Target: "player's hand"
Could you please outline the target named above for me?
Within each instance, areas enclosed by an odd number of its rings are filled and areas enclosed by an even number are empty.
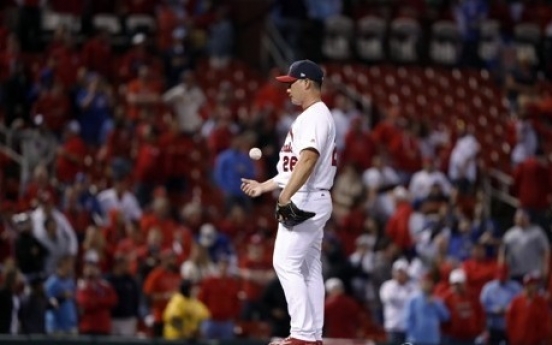
[[[242,178],[241,181],[242,181],[241,188],[243,192],[247,195],[251,197],[256,197],[260,196],[263,192],[261,184],[258,181],[247,179]]]

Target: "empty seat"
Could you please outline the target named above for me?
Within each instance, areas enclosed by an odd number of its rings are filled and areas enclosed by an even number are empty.
[[[44,11],[42,15],[42,30],[47,31],[53,31],[62,26],[73,32],[79,32],[81,27],[81,22],[79,18],[73,15],[67,14],[62,14],[49,11]]]
[[[338,60],[343,60],[351,58],[351,43],[354,32],[354,24],[351,18],[343,16],[335,16],[326,20],[325,25],[325,31],[322,49],[323,54],[329,59]]]
[[[111,34],[116,35],[121,33],[121,27],[120,22],[118,17],[114,15],[104,14],[98,14],[93,17],[93,23],[96,28],[100,28],[105,30]]]
[[[385,56],[384,43],[386,28],[386,22],[381,18],[373,16],[368,16],[359,20],[357,26],[357,32],[355,45],[358,57],[363,60],[369,62],[382,61]]]
[[[500,47],[501,41],[500,28],[500,24],[498,20],[486,20],[481,23],[480,28],[480,34],[481,36],[478,49],[478,53],[479,57],[482,61],[489,62],[497,59]]]
[[[126,21],[127,30],[131,32],[148,32],[150,33],[155,31],[156,25],[154,17],[147,15],[130,15]]]
[[[539,63],[538,51],[538,47],[540,43],[541,39],[541,31],[538,25],[531,23],[522,23],[515,26],[514,33],[515,45],[516,53],[520,56],[524,56],[530,63],[535,64]]]
[[[420,33],[420,26],[416,20],[409,18],[398,18],[391,23],[390,42],[390,54],[393,61],[401,63],[410,63],[418,60],[418,45]]]
[[[430,46],[430,57],[434,62],[445,65],[453,65],[457,64],[459,58],[461,46],[460,33],[456,24],[451,21],[438,21],[432,25],[432,36]]]

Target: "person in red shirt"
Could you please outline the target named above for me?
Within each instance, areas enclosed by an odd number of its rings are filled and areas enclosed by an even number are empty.
[[[144,64],[139,66],[138,73],[138,77],[128,83],[126,99],[128,107],[127,110],[129,119],[133,121],[138,121],[144,109],[155,109],[160,103],[162,86],[155,80],[150,67]]]
[[[483,333],[484,327],[483,310],[479,301],[479,296],[474,295],[466,286],[466,273],[461,269],[454,269],[450,274],[449,279],[450,287],[443,299],[445,305],[450,312],[450,319],[444,326],[444,333],[449,339],[451,343],[473,343],[477,337]]]
[[[218,263],[218,274],[204,279],[201,284],[201,290],[198,298],[207,306],[212,317],[202,325],[204,338],[212,339],[230,339],[234,338],[234,328],[241,311],[240,290],[240,282],[229,274],[229,259],[226,257],[221,257]]]
[[[510,345],[541,345],[550,344],[551,327],[552,317],[547,299],[539,293],[539,287],[541,280],[539,276],[534,274],[529,274],[524,277],[524,291],[513,299],[509,307],[506,312],[506,329]]]
[[[251,237],[247,246],[246,255],[240,261],[239,266],[242,285],[242,290],[244,294],[244,304],[242,318],[248,320],[260,319],[261,314],[261,308],[259,300],[262,292],[266,286],[275,276],[272,266],[272,260],[268,261],[264,252],[263,239],[261,235],[256,234]]]
[[[159,196],[155,196],[152,205],[152,212],[143,214],[143,215],[140,221],[140,227],[143,234],[147,237],[150,229],[157,228],[161,231],[163,239],[162,247],[169,247],[173,241],[173,234],[176,232],[177,226],[176,222],[171,217],[169,200],[163,195]]]
[[[113,61],[111,46],[109,39],[109,33],[103,29],[99,29],[94,37],[85,43],[82,49],[82,62],[85,67],[91,71],[95,72],[105,77],[109,80],[112,78],[112,65],[108,62]]]
[[[545,155],[542,149],[538,149],[535,155],[531,156],[516,166],[513,176],[514,178],[514,188],[513,193],[519,200],[520,207],[526,209],[530,214],[532,219],[539,225],[544,225],[543,228],[548,228],[545,219],[545,214],[549,207],[551,202],[552,192],[552,179]]]
[[[59,81],[55,81],[51,89],[43,89],[40,93],[38,100],[34,104],[32,111],[34,115],[42,114],[45,125],[59,137],[63,130],[64,126],[67,122],[70,109],[70,103],[68,98],[64,93],[63,85]]]
[[[462,263],[462,268],[466,274],[468,289],[475,295],[479,296],[484,285],[495,278],[498,266],[496,258],[489,259],[486,257],[485,246],[483,243],[475,243],[471,252],[471,257]]]
[[[362,118],[356,118],[351,121],[350,128],[345,137],[345,147],[342,153],[339,165],[343,166],[346,164],[354,164],[359,170],[364,171],[372,166],[372,162],[377,152],[377,147],[373,135],[362,127]]]
[[[337,278],[329,278],[326,282],[327,297],[325,303],[325,308],[324,312],[325,320],[325,337],[332,338],[354,339],[359,338],[366,318],[364,312],[356,301],[344,293],[344,287],[342,281]]]
[[[58,149],[56,163],[56,176],[61,183],[68,184],[74,182],[78,173],[83,171],[86,155],[87,157],[88,150],[84,142],[79,136],[80,130],[80,124],[76,121],[71,121],[66,127],[64,144]]]
[[[161,254],[161,264],[149,273],[143,285],[143,291],[150,302],[154,319],[153,330],[153,335],[157,337],[162,337],[164,325],[163,320],[163,313],[171,297],[178,291],[181,280],[178,266],[176,263],[176,257],[171,249],[166,249]]]
[[[407,178],[407,182],[413,174],[422,169],[422,157],[419,140],[414,132],[414,125],[410,123],[406,126],[405,130],[393,136],[388,146],[389,155],[392,157],[393,165],[394,167],[402,178]]]
[[[85,263],[83,274],[84,278],[78,284],[76,295],[76,302],[81,312],[79,323],[79,330],[80,334],[97,335],[108,335],[111,331],[111,310],[117,303],[117,295],[110,283],[102,279],[100,270],[97,262],[91,260]]]
[[[160,181],[162,177],[162,171],[159,167],[160,157],[161,153],[158,144],[158,136],[155,129],[149,125],[144,131],[143,136],[143,141],[139,146],[134,168],[134,179],[137,185],[136,195],[141,207],[147,206],[151,198],[151,194],[154,188],[156,183]]]
[[[395,200],[395,211],[387,223],[386,228],[386,235],[403,251],[407,251],[413,248],[413,242],[410,233],[410,217],[414,211],[409,198],[408,193],[404,187],[396,187],[393,193]]]

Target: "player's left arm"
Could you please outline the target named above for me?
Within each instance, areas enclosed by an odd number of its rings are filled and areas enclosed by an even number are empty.
[[[292,172],[290,179],[280,194],[278,201],[281,204],[286,204],[290,202],[293,195],[306,183],[313,171],[319,158],[319,154],[317,150],[313,148],[306,148],[301,151],[300,156]]]

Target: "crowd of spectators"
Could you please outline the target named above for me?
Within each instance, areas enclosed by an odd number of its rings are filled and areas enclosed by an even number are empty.
[[[290,104],[283,87],[270,76],[251,92],[251,99],[241,97],[229,82],[219,81],[211,96],[199,81],[211,71],[231,71],[244,67],[231,59],[233,30],[228,10],[209,1],[132,1],[92,1],[87,13],[156,14],[158,32],[126,32],[131,45],[121,55],[113,52],[108,33],[100,28],[79,44],[75,32],[61,26],[44,46],[33,34],[37,28],[0,26],[0,71],[2,111],[7,146],[24,157],[23,175],[9,156],[2,153],[0,224],[0,333],[20,334],[148,336],[178,339],[288,336],[289,326],[285,297],[271,266],[274,235],[273,195],[254,200],[244,197],[239,188],[241,177],[264,179],[273,176],[281,142],[298,111]],[[478,142],[470,123],[459,122],[457,128],[439,128],[405,117],[399,104],[367,113],[328,83],[323,94],[337,124],[340,165],[333,192],[334,214],[325,231],[322,254],[326,291],[326,338],[373,338],[394,342],[469,344],[482,340],[496,345],[507,336],[512,344],[541,345],[550,339],[549,261],[551,175],[548,160],[536,138],[538,133],[524,115],[533,106],[529,88],[515,88],[513,144],[520,146],[512,160],[519,209],[511,216],[513,227],[503,229],[491,216],[481,187],[482,175],[479,154],[487,148]],[[39,11],[42,1],[20,1],[15,8],[23,18]],[[78,2],[50,1],[53,10],[79,13]],[[254,163],[246,154],[255,145],[263,150],[263,159]]]

